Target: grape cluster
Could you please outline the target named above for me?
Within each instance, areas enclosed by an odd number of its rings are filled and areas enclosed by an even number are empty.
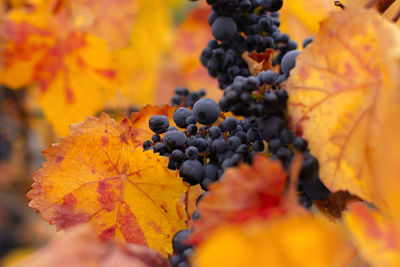
[[[280,24],[278,11],[282,6],[282,0],[206,0],[213,9],[208,18],[214,37],[202,51],[200,61],[208,70],[209,75],[217,79],[224,94],[218,105],[210,99],[205,98],[186,104],[181,100],[189,94],[187,90],[177,90],[173,99],[173,104],[193,107],[192,111],[184,106],[175,111],[172,119],[180,129],[169,127],[168,118],[153,116],[150,120],[150,127],[155,133],[151,141],[147,141],[143,146],[147,149],[151,149],[169,158],[169,169],[178,169],[183,180],[193,185],[198,184],[207,191],[209,184],[218,180],[227,168],[235,166],[240,162],[251,164],[254,154],[262,152],[274,160],[279,160],[287,171],[297,154],[301,153],[303,158],[298,181],[298,196],[300,204],[308,208],[312,206],[314,200],[329,198],[330,192],[321,181],[319,175],[319,162],[310,152],[307,141],[287,128],[285,113],[288,96],[287,92],[281,88],[280,84],[287,80],[299,54],[296,42],[292,41],[288,35],[280,32],[279,28]],[[174,255],[170,259],[172,267],[186,267],[194,248],[185,242],[190,234],[190,230],[181,230],[173,238]],[[273,49],[272,65],[278,73],[272,70],[261,71],[255,76],[251,75],[247,64],[242,57],[243,52],[263,53],[268,49]],[[224,118],[223,122],[217,123],[218,117],[221,117],[220,110],[224,112],[230,111],[235,115],[245,117],[241,120],[231,117]],[[306,38],[303,43],[303,49],[312,42],[313,38]],[[195,211],[192,216],[194,221],[200,217],[200,211]],[[199,201],[207,192],[199,196]],[[160,133],[166,133],[161,138]],[[199,124],[204,125],[198,128]]]
[[[182,87],[177,87],[176,89],[175,87],[175,92],[172,98],[171,97],[171,102],[172,106],[179,106],[190,107],[192,108],[195,102],[206,95],[206,91],[204,89],[200,89],[199,91],[190,92],[188,88]]]
[[[267,49],[275,49],[276,55],[273,61],[274,65],[280,64],[282,59],[287,52],[297,49],[297,43],[291,40],[289,35],[281,33],[279,29],[280,23],[278,11],[282,6],[282,0],[207,0],[207,3],[212,6],[212,11],[208,17],[208,21],[212,28],[212,33],[216,40],[211,40],[203,51],[200,58],[201,62],[208,70],[210,76],[217,78],[221,89],[225,89],[227,85],[231,84],[234,78],[239,75],[246,77],[250,75],[247,64],[242,58],[242,53],[246,51],[250,53],[254,51],[262,54]]]
[[[276,73],[270,70],[258,73],[257,77],[253,76],[247,77],[237,76],[231,85],[227,86],[224,92],[224,96],[218,101],[223,112],[231,111],[233,114],[247,117],[248,116],[256,116],[261,117],[269,115],[283,116],[284,111],[286,107],[286,103],[288,98],[287,92],[279,88],[279,82],[283,78]]]
[[[173,119],[176,125],[184,131],[179,130],[175,127],[169,127],[169,122],[167,117],[160,115],[151,116],[149,123],[150,128],[155,134],[150,142],[150,139],[144,143],[144,148],[147,149],[153,148],[154,152],[160,153],[163,156],[169,157],[169,162],[168,167],[171,169],[179,169],[180,176],[187,182],[193,185],[200,184],[204,190],[208,189],[209,184],[217,180],[223,173],[226,168],[238,165],[239,162],[245,162],[250,164],[255,153],[263,151],[265,147],[262,137],[258,128],[260,118],[255,117],[247,118],[240,121],[233,117],[227,117],[222,122],[211,125],[219,119],[220,111],[217,103],[213,100],[209,98],[203,98],[195,103],[192,111],[187,108],[183,107],[176,110],[173,115]],[[204,125],[198,128],[197,124]],[[159,135],[164,132],[163,138]]]

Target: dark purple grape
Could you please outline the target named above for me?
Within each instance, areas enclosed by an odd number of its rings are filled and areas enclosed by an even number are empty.
[[[169,126],[169,122],[168,117],[161,115],[154,115],[150,117],[149,122],[149,127],[154,133],[159,134],[166,132]]]
[[[201,124],[206,125],[212,124],[213,123],[218,119],[220,112],[218,104],[212,99],[210,98],[202,98],[195,103],[193,107],[192,113],[195,120]]]
[[[218,17],[213,21],[212,26],[212,33],[215,38],[220,41],[229,41],[236,34],[237,30],[237,26],[235,22],[232,18],[228,17]]]

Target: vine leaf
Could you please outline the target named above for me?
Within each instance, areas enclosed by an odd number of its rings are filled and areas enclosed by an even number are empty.
[[[253,220],[243,224],[225,225],[217,230],[203,243],[196,247],[196,253],[194,259],[195,266],[230,266],[234,267],[245,266],[274,266],[278,267],[293,266],[310,266],[314,267],[321,266],[346,266],[354,258],[354,250],[339,225],[332,224],[319,217],[316,218],[310,215],[304,215],[300,216],[292,215],[290,216],[276,217],[266,220]],[[304,257],[310,250],[316,253],[309,257],[305,261]]]
[[[281,32],[289,34],[291,39],[297,42],[300,47],[304,39],[317,33],[319,29],[320,22],[328,17],[331,12],[340,10],[334,6],[333,1],[317,0],[286,0],[280,11]],[[354,0],[350,2],[352,3],[356,1]]]
[[[33,189],[28,193],[28,197],[32,199],[29,206],[37,210],[44,219],[57,226],[58,231],[79,223],[87,223],[94,227],[97,234],[103,239],[111,239],[148,246],[158,250],[163,254],[172,253],[171,240],[175,232],[186,227],[185,222],[187,218],[184,207],[180,199],[187,188],[179,177],[177,172],[168,170],[166,166],[168,159],[155,154],[151,151],[143,152],[142,147],[135,140],[135,133],[132,123],[127,119],[118,124],[109,117],[104,112],[99,119],[93,118],[87,118],[84,122],[71,126],[71,135],[65,138],[61,142],[42,152],[47,160],[41,169],[34,174],[34,180]]]
[[[217,227],[226,223],[230,224],[241,223],[254,217],[265,218],[286,212],[283,206],[283,194],[285,186],[286,174],[279,162],[273,162],[264,156],[259,155],[254,158],[252,167],[242,164],[238,167],[227,170],[223,178],[218,182],[211,185],[208,193],[198,205],[198,209],[201,215],[199,220],[194,221],[194,231],[191,237],[192,242],[196,243],[200,243],[210,235]]]
[[[362,203],[354,203],[350,205],[349,210],[344,216],[344,221],[350,232],[354,242],[359,249],[362,256],[373,266],[400,266],[400,257],[399,253],[400,247],[400,224],[391,220],[390,218],[384,216],[376,210],[373,210],[369,208]]]
[[[112,56],[105,41],[91,34],[73,28],[64,20],[62,14],[55,16],[49,13],[47,4],[41,3],[29,12],[23,9],[17,9],[9,13],[5,19],[3,29],[4,44],[1,51],[3,69],[1,78],[1,82],[14,89],[18,89],[22,87],[38,84],[41,92],[40,103],[45,115],[50,121],[59,135],[67,135],[69,125],[83,120],[85,115],[95,113],[103,108],[105,99],[114,94],[116,75],[113,64]]]
[[[377,163],[385,155],[381,153],[382,128],[386,123],[391,109],[399,104],[397,91],[400,85],[398,74],[400,70],[400,30],[372,10],[347,8],[342,13],[335,13],[321,24],[321,28],[314,41],[298,57],[296,64],[285,87],[290,95],[288,104],[291,127],[308,140],[311,151],[319,159],[321,180],[332,191],[344,190],[379,205],[381,201],[375,191],[373,180],[381,177]]]
[[[210,12],[210,7],[205,2],[201,2],[195,8],[191,9],[177,29],[172,43],[173,47],[170,52],[167,58],[163,61],[158,81],[156,103],[165,103],[165,99],[169,99],[173,94],[170,88],[175,88],[183,84],[189,88],[207,88],[207,96],[217,101],[222,95],[222,91],[218,89],[218,84],[217,80],[209,75],[207,70],[200,62],[199,58],[206,43],[213,38],[207,18]]]
[[[133,112],[130,119],[133,123],[136,133],[136,140],[142,143],[147,140],[151,140],[151,137],[155,134],[149,127],[149,120],[151,116],[156,115],[163,115],[169,118],[170,126],[174,126],[177,127],[173,120],[173,113],[178,108],[174,107],[170,107],[169,105],[165,105],[161,107],[157,106],[147,105],[138,112]]]
[[[94,34],[107,42],[107,44],[113,49],[117,49],[129,43],[130,36],[138,11],[138,0],[118,0],[114,1],[102,0],[69,0],[67,5],[71,10],[71,18],[79,28],[90,32]]]
[[[126,246],[122,246],[111,242],[108,244],[100,241],[96,236],[92,229],[86,225],[80,225],[72,228],[64,234],[55,238],[45,246],[36,252],[13,263],[9,266],[18,267],[28,266],[35,267],[66,266],[65,265],[81,267],[86,266],[99,266],[110,267],[114,266],[147,267],[165,267],[169,266],[167,260],[159,253],[146,247],[130,244]]]

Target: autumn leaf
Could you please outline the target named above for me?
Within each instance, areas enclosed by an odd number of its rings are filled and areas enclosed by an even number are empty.
[[[116,0],[112,1],[104,0],[75,0],[71,1],[67,1],[70,6],[73,23],[76,28],[79,28],[89,32],[105,40],[112,49],[116,49],[128,44],[130,39],[130,35],[138,12],[138,0]]]
[[[170,107],[169,105],[165,105],[161,107],[157,106],[146,105],[146,106],[142,108],[139,112],[133,112],[131,116],[131,120],[136,130],[136,140],[143,142],[147,140],[151,140],[151,137],[155,134],[149,127],[149,120],[151,116],[156,115],[163,115],[169,117],[170,126],[174,126],[177,127],[172,118],[174,111],[178,108],[174,107]]]
[[[210,13],[210,7],[204,2],[189,12],[182,23],[179,26],[175,33],[172,45],[173,49],[170,50],[168,57],[163,60],[158,81],[157,90],[157,103],[165,103],[165,99],[170,99],[174,92],[174,88],[178,86],[185,86],[192,90],[197,90],[201,88],[207,89],[207,96],[217,101],[222,95],[222,91],[218,89],[218,84],[215,78],[210,77],[205,67],[200,63],[199,58],[204,46],[212,37],[210,26],[207,21],[208,14]]]
[[[144,267],[167,267],[169,265],[166,259],[156,251],[148,248],[132,244],[125,246],[121,246],[111,242],[107,244],[99,240],[92,229],[86,225],[80,225],[74,227],[65,233],[57,236],[47,245],[31,255],[6,266],[11,267],[21,267],[25,266],[38,267],[67,266],[85,267],[88,266],[121,266]]]
[[[166,166],[168,159],[155,154],[151,151],[143,152],[141,145],[135,139],[135,130],[131,122],[127,119],[118,124],[103,113],[99,119],[93,118],[87,118],[85,122],[71,126],[71,135],[65,138],[58,144],[43,152],[47,161],[39,171],[34,174],[34,180],[33,189],[28,193],[28,197],[32,199],[29,206],[37,210],[44,219],[57,226],[57,230],[64,229],[79,223],[87,223],[94,227],[97,234],[103,239],[110,239],[147,246],[157,249],[164,254],[172,252],[171,240],[174,233],[179,230],[185,228],[186,216],[184,206],[179,199],[186,190],[177,172],[168,170]]]
[[[9,87],[16,89],[25,86],[39,84],[41,93],[40,104],[46,116],[60,135],[66,135],[68,125],[83,120],[84,116],[93,114],[102,109],[106,98],[114,94],[115,84],[115,73],[112,57],[104,41],[93,35],[74,30],[59,31],[63,21],[61,18],[48,16],[47,6],[38,6],[34,11],[16,10],[10,13],[5,22],[4,28],[6,42],[2,51],[3,65],[2,82]]]
[[[327,266],[338,267],[345,266],[351,261],[354,256],[354,252],[350,244],[346,239],[344,231],[337,225],[331,224],[320,218],[315,218],[309,215],[297,216],[292,215],[274,218],[270,220],[254,220],[243,224],[222,226],[212,234],[210,238],[196,248],[196,253],[194,259],[194,266],[198,267],[209,266],[228,266],[232,267],[251,266],[268,267],[266,266],[283,267],[291,266],[298,267],[302,266],[313,267]],[[305,258],[305,254],[310,256]]]
[[[394,100],[398,98],[396,91],[399,87],[400,30],[372,10],[346,8],[343,12],[334,14],[321,24],[321,30],[316,36],[314,42],[298,56],[295,67],[291,72],[288,82],[285,86],[290,96],[288,102],[290,122],[292,128],[308,140],[311,151],[319,159],[321,179],[331,191],[346,190],[366,200],[373,201],[379,204],[379,198],[374,191],[373,179],[380,176],[376,162],[385,155],[381,153],[381,128],[385,123],[393,105],[399,105]]]
[[[199,204],[198,209],[201,215],[200,219],[194,221],[194,231],[191,238],[194,243],[201,243],[213,231],[222,224],[227,223],[240,223],[255,217],[266,218],[275,215],[284,213],[283,202],[283,194],[286,178],[286,174],[279,162],[273,162],[264,156],[259,155],[254,158],[252,167],[243,164],[236,168],[228,169],[222,179],[218,182],[211,185],[209,191]]]
[[[338,10],[340,9],[334,6],[334,1],[318,0],[286,0],[280,11],[281,31],[290,35],[291,39],[296,41],[299,45],[299,49],[304,39],[317,33],[319,29],[319,25],[321,21],[327,18],[330,12]]]
[[[248,64],[248,67],[250,72],[253,76],[257,76],[258,72],[269,70],[267,69],[272,69],[272,58],[274,54],[274,50],[270,49],[266,49],[264,53],[258,53],[254,50],[251,54],[247,51],[245,51],[242,55],[243,60]]]
[[[129,106],[135,105],[139,106],[155,103],[156,95],[157,78],[162,64],[163,57],[167,51],[171,48],[173,37],[173,26],[171,6],[177,4],[170,1],[160,0],[149,1],[147,0],[138,0],[138,7],[139,11],[136,18],[135,23],[131,32],[129,45],[114,52],[116,62],[117,78],[121,88],[119,92],[123,97],[115,100]],[[165,97],[161,103],[165,104]]]
[[[377,210],[373,210],[360,203],[355,203],[350,206],[349,211],[345,214],[344,221],[350,232],[355,244],[356,244],[365,259],[374,266],[400,266],[400,224],[395,222],[379,213]]]

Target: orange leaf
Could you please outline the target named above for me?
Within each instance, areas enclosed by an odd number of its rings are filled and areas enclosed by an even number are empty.
[[[265,267],[269,266],[280,267],[318,267],[323,266],[340,267],[347,266],[354,256],[354,253],[341,228],[337,225],[331,224],[324,220],[310,216],[284,216],[265,221],[251,221],[244,224],[236,225],[225,225],[212,234],[210,238],[196,248],[196,253],[194,259],[194,266],[198,267],[221,266],[239,267],[244,266],[254,266]]]
[[[47,245],[35,253],[12,264],[8,267],[21,267],[25,266],[38,267],[67,266],[81,267],[94,266],[102,266],[106,267],[119,266],[144,267],[165,267],[169,266],[167,260],[161,256],[158,252],[144,247],[131,244],[125,247],[120,246],[113,243],[106,244],[97,239],[92,229],[85,224],[74,227],[63,235],[58,236]]]
[[[192,214],[197,210],[197,206],[196,203],[199,196],[205,192],[201,187],[200,185],[195,185],[197,186],[190,186],[186,194],[185,203],[187,214],[189,218],[188,223],[187,223],[189,227],[191,227],[193,223]]]
[[[275,214],[280,214],[284,213],[284,209],[281,205],[283,202],[283,193],[285,185],[286,175],[280,163],[271,161],[265,156],[258,155],[254,158],[252,167],[242,164],[238,167],[227,170],[224,177],[218,182],[211,185],[209,191],[199,204],[198,208],[201,215],[199,220],[194,221],[194,231],[192,235],[192,241],[196,243],[203,242],[201,241],[220,225],[224,223],[240,223],[254,217],[266,218]]]
[[[105,99],[114,94],[115,86],[115,74],[112,57],[104,41],[93,35],[76,30],[69,30],[69,25],[64,22],[63,16],[55,17],[49,15],[46,6],[38,6],[31,12],[21,10],[11,11],[4,24],[4,35],[5,43],[1,52],[4,70],[1,79],[4,84],[15,89],[39,83],[41,94],[40,103],[46,116],[51,122],[58,133],[62,135],[67,133],[68,125],[83,120],[85,115],[91,115],[103,108]]]
[[[363,257],[367,260],[374,266],[400,266],[400,224],[393,221],[388,218],[381,215],[378,211],[370,209],[361,203],[355,203],[350,206],[350,211],[344,215],[344,220],[352,235],[354,242],[359,248]]]
[[[178,108],[174,107],[170,107],[169,105],[165,105],[161,107],[155,106],[147,105],[138,112],[133,112],[131,116],[131,121],[133,122],[133,126],[137,129],[136,140],[143,142],[147,140],[151,140],[151,137],[155,134],[149,127],[149,120],[151,116],[156,115],[163,115],[169,117],[170,126],[176,126],[172,118],[174,111]]]
[[[346,8],[343,12],[334,14],[321,24],[321,31],[315,38],[314,42],[301,53],[297,59],[296,66],[292,71],[286,87],[290,96],[288,104],[291,127],[308,140],[311,151],[319,159],[321,179],[331,191],[346,190],[366,200],[377,200],[371,183],[374,176],[378,177],[379,173],[374,162],[383,156],[378,150],[381,145],[380,130],[393,104],[399,104],[390,102],[398,98],[396,91],[400,85],[398,74],[400,70],[398,62],[400,55],[400,30],[394,25],[388,22],[372,10]]]
[[[179,199],[187,189],[179,177],[177,172],[168,170],[166,166],[168,159],[155,154],[151,151],[143,152],[141,147],[135,139],[135,130],[131,122],[127,119],[118,124],[103,113],[99,119],[93,118],[87,118],[85,122],[71,126],[71,135],[58,144],[42,152],[47,160],[39,171],[34,174],[34,180],[33,189],[28,193],[28,197],[32,199],[29,206],[37,210],[43,218],[56,225],[58,229],[64,229],[76,224],[85,222],[93,226],[99,236],[103,239],[114,239],[123,242],[134,243],[151,247],[160,251],[164,254],[172,252],[171,240],[174,233],[179,230],[185,228],[186,213]]]

